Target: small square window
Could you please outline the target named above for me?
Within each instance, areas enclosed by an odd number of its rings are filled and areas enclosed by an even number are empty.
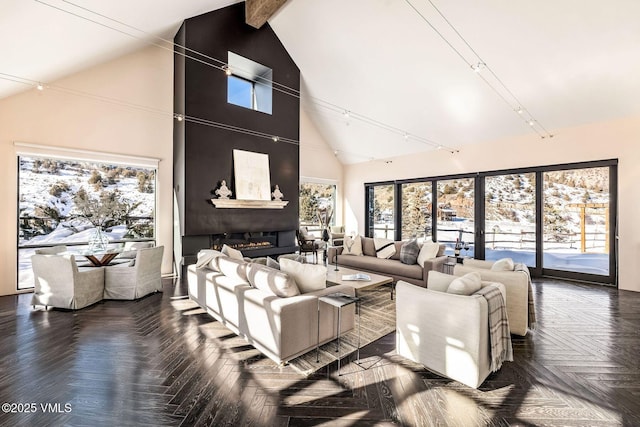
[[[232,74],[228,76],[227,85],[227,102],[231,104],[237,105],[245,108],[263,112],[268,114],[272,114],[272,70],[269,68],[236,54],[232,52],[228,52],[228,64]]]

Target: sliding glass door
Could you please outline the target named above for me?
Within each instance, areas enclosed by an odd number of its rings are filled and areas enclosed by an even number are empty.
[[[485,259],[492,260],[508,257],[532,267],[536,267],[536,173],[511,174],[488,176],[484,178],[484,235]]]
[[[395,239],[395,184],[382,184],[368,187],[367,196],[367,210],[368,208],[367,218],[368,222],[367,227],[367,236],[391,239]]]
[[[432,235],[432,181],[426,181],[426,182],[408,183],[401,185],[402,206],[401,213],[401,239],[406,240],[412,238],[416,238],[420,241],[427,239],[431,239]]]
[[[543,269],[582,273],[600,276],[609,276],[611,266],[610,257],[612,236],[610,222],[611,218],[610,167],[595,167],[580,169],[549,171],[543,173],[544,190],[543,195]]]
[[[437,240],[447,245],[446,254],[453,255],[456,242],[460,243],[463,249],[461,255],[474,257],[475,215],[475,178],[457,178],[437,181],[437,207],[436,232]]]

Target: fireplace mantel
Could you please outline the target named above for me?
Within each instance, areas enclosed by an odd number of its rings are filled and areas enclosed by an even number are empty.
[[[217,208],[253,209],[283,209],[290,201],[268,200],[248,200],[226,199],[211,199],[212,204]]]

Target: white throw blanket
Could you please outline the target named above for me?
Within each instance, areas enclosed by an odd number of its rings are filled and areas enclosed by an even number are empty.
[[[495,372],[500,369],[504,361],[513,361],[513,352],[510,331],[508,321],[506,308],[502,294],[497,287],[491,285],[483,288],[476,292],[475,295],[481,295],[486,299],[488,307],[489,325],[489,333],[491,356],[491,371]]]

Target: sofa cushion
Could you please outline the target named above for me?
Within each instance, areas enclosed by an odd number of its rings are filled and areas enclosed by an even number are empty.
[[[354,255],[359,256],[363,255],[362,242],[362,237],[358,235],[354,236],[346,236],[344,240],[343,251],[342,253],[345,255]]]
[[[220,256],[216,258],[219,271],[228,277],[248,282],[246,270],[248,264],[242,260],[238,260],[227,256]]]
[[[412,264],[416,264],[418,255],[420,251],[420,247],[418,244],[416,239],[412,239],[403,243],[401,247],[400,252],[399,259],[402,263],[411,265]]]
[[[481,289],[481,278],[479,272],[472,272],[464,275],[453,280],[449,285],[446,292],[451,294],[466,295],[468,296],[476,292]]]
[[[376,253],[375,246],[373,238],[363,236],[362,239],[362,251],[364,255],[369,256],[376,257]]]
[[[274,259],[270,257],[267,257],[266,260],[266,266],[277,270],[280,270],[280,266],[279,262]]]
[[[423,244],[417,257],[417,262],[421,267],[424,266],[424,262],[429,259],[435,258],[437,255],[440,247],[439,243],[430,240],[426,240]]]
[[[491,270],[494,271],[514,271],[515,266],[513,260],[510,258],[503,258],[498,260],[491,266]]]
[[[396,251],[394,241],[388,239],[378,238],[374,238],[374,244],[376,252],[376,257],[378,258],[389,259]]]
[[[202,249],[197,255],[196,268],[205,268],[205,267],[218,272],[220,271],[217,262],[217,258],[224,255],[220,252],[216,250],[206,249]]]
[[[300,294],[299,290],[294,279],[289,275],[276,269],[254,263],[247,266],[247,275],[249,283],[255,288],[259,289],[279,297],[285,298],[295,296]]]
[[[237,260],[244,260],[244,258],[241,251],[235,249],[228,246],[228,245],[224,244],[221,250],[222,253],[227,256],[231,258],[233,258]]]
[[[423,271],[422,267],[416,264],[411,265],[403,264],[399,260],[381,259],[369,256],[353,257],[338,255],[338,264],[347,267],[375,272],[384,275],[388,275],[406,277],[419,280],[423,279]]]
[[[305,264],[295,261],[287,259],[280,259],[280,263],[281,271],[287,273],[294,278],[299,290],[301,294],[326,288],[326,267],[322,265],[310,264]]]

